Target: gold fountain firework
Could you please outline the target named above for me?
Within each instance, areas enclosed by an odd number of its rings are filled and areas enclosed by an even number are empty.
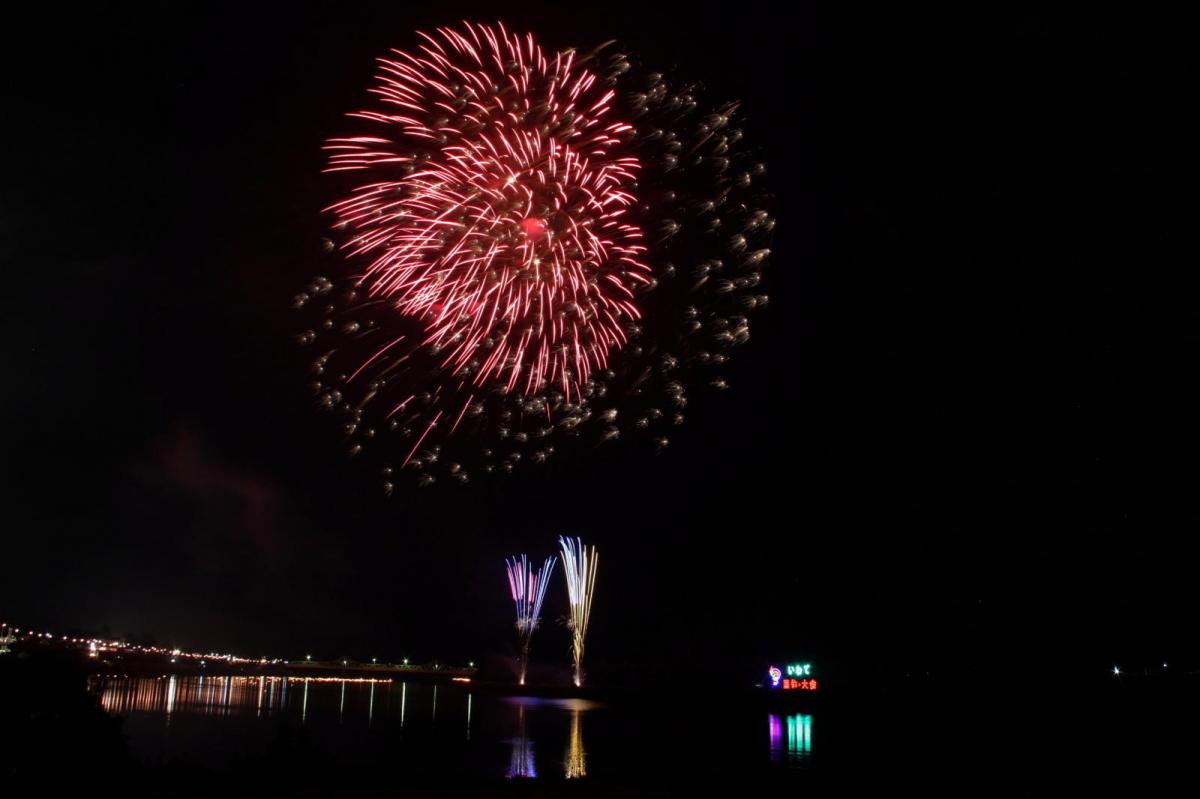
[[[579,538],[559,537],[570,604],[570,619],[569,624],[573,637],[574,680],[576,687],[581,687],[583,680],[582,664],[585,638],[590,617],[598,558],[598,554],[594,546],[585,547]]]

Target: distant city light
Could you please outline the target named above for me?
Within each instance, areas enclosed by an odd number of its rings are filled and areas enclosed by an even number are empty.
[[[1115,666],[1113,668],[1113,672],[1114,676],[1118,676],[1120,675],[1120,671],[1119,667]]]
[[[14,627],[0,622],[0,653],[9,652],[8,644],[18,643],[18,632],[26,642],[44,640],[53,646],[61,640],[66,646],[78,646],[88,657],[96,659],[107,658],[114,662],[147,655],[158,656],[172,664],[189,663],[201,668],[207,668],[211,659],[218,674],[224,667],[239,664],[252,664],[260,666],[271,664],[287,664],[293,661],[265,656],[243,657],[235,654],[214,652],[202,653],[185,651],[178,647],[164,647],[97,638],[73,638],[69,636],[57,636],[50,633]],[[434,661],[425,666],[417,665],[416,670],[442,671],[444,664]],[[395,669],[394,661],[385,659],[382,664],[377,656],[370,659],[371,664]],[[313,653],[304,655],[303,662],[315,665],[337,661],[315,661]],[[350,659],[346,656],[340,660],[343,667],[350,668]],[[410,667],[411,659],[405,656],[402,661],[404,667]],[[475,670],[478,664],[472,659],[468,664],[468,669]],[[452,671],[461,671],[461,667],[446,667]],[[328,678],[355,682],[345,678]],[[468,678],[458,682],[470,682]],[[360,667],[360,662],[356,661],[355,666]]]

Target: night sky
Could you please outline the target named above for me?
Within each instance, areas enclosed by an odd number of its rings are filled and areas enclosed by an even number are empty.
[[[689,668],[734,680],[753,679],[767,657],[808,656],[841,675],[1003,671],[1015,660],[1076,673],[1169,660],[1197,665],[1196,464],[1200,449],[1195,227],[1199,121],[1189,53],[1195,20],[1104,15],[1051,18],[1003,9],[973,15],[768,10],[766,2],[700,12],[649,4],[497,4],[311,3],[49,7],[7,27],[0,220],[4,542],[0,618],[61,632],[105,632],[249,655],[484,660],[511,652],[511,608],[501,559],[511,553],[550,554],[559,534],[579,535],[602,551],[588,657],[597,670]],[[333,425],[309,396],[292,295],[329,265],[318,256],[336,189],[321,172],[323,139],[345,131],[341,115],[362,103],[378,54],[412,43],[412,29],[498,16],[553,48],[619,39],[645,60],[705,81],[709,100],[743,99],[747,133],[766,158],[778,224],[767,281],[771,300],[729,374],[732,390],[694,395],[687,422],[662,456],[628,441],[509,479],[381,494],[375,474],[345,455]],[[535,642],[535,659],[567,665],[567,633],[551,623]],[[551,622],[566,610],[559,580],[547,600]]]

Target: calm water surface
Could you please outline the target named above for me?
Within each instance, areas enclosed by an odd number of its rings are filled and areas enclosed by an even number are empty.
[[[657,779],[719,777],[748,773],[787,779],[789,771],[797,778],[820,753],[820,721],[810,713],[772,713],[757,709],[709,711],[701,703],[668,709],[642,705],[613,706],[582,699],[544,699],[473,693],[468,685],[244,677],[171,676],[158,678],[93,678],[92,687],[105,711],[123,717],[132,755],[143,766],[226,771],[276,762],[290,770],[305,762],[331,764],[339,768],[388,769],[403,777],[570,780],[582,778],[625,781],[643,774]]]
[[[130,755],[150,784],[203,786],[207,793],[236,784],[258,796],[291,794],[298,788],[315,788],[327,795],[372,795],[406,785],[485,784],[460,795],[489,795],[501,786],[512,786],[511,794],[656,796],[872,795],[904,785],[927,795],[1006,796],[1078,795],[1085,784],[1103,788],[1097,795],[1145,795],[1150,784],[1174,785],[1179,766],[1194,763],[1200,740],[1194,720],[1200,694],[1184,685],[1001,693],[950,687],[939,692],[873,695],[826,704],[811,712],[774,712],[744,701],[711,701],[702,694],[686,701],[610,703],[481,694],[469,685],[241,677],[168,676],[159,678],[94,678],[90,687],[108,713],[121,717]]]

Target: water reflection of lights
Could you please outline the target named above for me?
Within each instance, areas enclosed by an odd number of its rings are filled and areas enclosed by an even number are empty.
[[[501,698],[506,704],[540,707],[553,707],[573,711],[587,711],[602,708],[602,703],[580,698],[545,698],[533,696],[510,696]]]
[[[582,735],[582,710],[577,708],[571,711],[571,718],[567,752],[565,760],[565,775],[567,779],[581,778],[586,776],[586,753],[583,746]]]
[[[502,772],[511,779],[531,779],[539,777],[533,730],[546,719],[547,729],[557,729],[554,739],[537,745],[559,747],[564,777],[574,780],[588,776],[587,754],[582,734],[587,712],[602,705],[583,699],[542,699],[529,697],[486,700],[476,709],[473,693],[444,685],[415,685],[416,721],[407,718],[408,684],[401,680],[397,697],[391,693],[392,681],[355,678],[304,678],[216,675],[165,675],[161,677],[134,677],[111,675],[93,677],[90,687],[103,709],[114,715],[153,714],[173,732],[180,723],[176,717],[203,716],[245,720],[258,718],[263,725],[275,725],[275,719],[290,719],[296,724],[339,725],[386,732],[389,728],[407,738],[414,724],[418,740],[438,726],[437,711],[442,711],[442,733],[451,725],[459,741],[473,741],[481,728],[486,736],[493,728],[497,712],[516,724],[510,739],[510,761]],[[779,747],[784,739],[784,720],[778,719],[773,722],[778,728]],[[314,691],[314,718],[309,720],[310,690]],[[326,690],[309,683],[333,683]],[[808,740],[808,733],[793,733],[801,740]],[[347,682],[364,684],[358,690]],[[287,684],[298,680],[303,686]]]
[[[308,683],[341,683],[343,694],[347,683],[367,683],[373,687],[378,683],[391,684],[391,680],[322,677],[314,678],[222,676],[179,677],[172,675],[155,678],[133,678],[122,676],[95,676],[91,682],[92,689],[98,696],[101,707],[107,712],[120,715],[132,712],[164,712],[168,717],[177,712],[225,716],[241,712],[252,712],[256,715],[275,712],[285,707],[288,683],[304,682],[301,721],[307,718]]]
[[[508,779],[520,778],[525,779],[535,779],[537,776],[533,742],[527,736],[524,704],[518,704],[517,736],[511,740],[511,751],[510,766],[506,775]]]
[[[802,763],[811,755],[812,741],[812,716],[807,714],[793,714],[783,718],[775,714],[769,714],[769,735],[770,757],[773,762]],[[786,727],[786,747],[784,737],[785,725]]]

